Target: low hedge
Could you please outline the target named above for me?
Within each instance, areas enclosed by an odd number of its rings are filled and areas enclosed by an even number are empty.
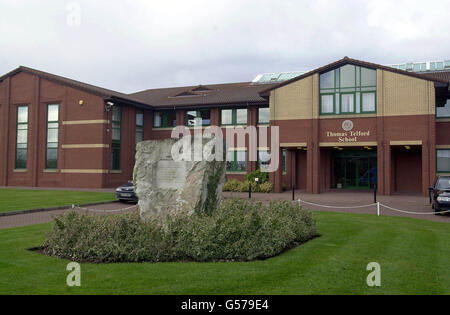
[[[43,247],[43,252],[50,255],[77,261],[101,263],[126,262],[223,261],[247,261],[272,257],[287,249],[307,241],[316,235],[316,224],[310,212],[302,210],[300,206],[284,201],[267,205],[240,200],[231,199],[223,202],[212,215],[198,214],[190,215],[181,215],[161,221],[156,220],[144,222],[140,218],[138,213],[102,216],[91,216],[74,212],[59,215],[55,218],[52,230],[48,234]]]
[[[229,179],[225,184],[223,188],[223,191],[235,192],[248,192],[250,184],[251,182],[252,192],[256,192],[269,193],[273,190],[273,184],[269,182],[265,182],[261,184],[254,181],[250,181],[246,180],[242,182],[236,179]]]

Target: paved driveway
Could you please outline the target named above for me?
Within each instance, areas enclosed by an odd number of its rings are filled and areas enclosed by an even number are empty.
[[[450,213],[437,216],[433,213],[427,197],[416,195],[393,195],[391,196],[377,196],[377,201],[393,208],[410,212],[425,213],[428,214],[411,214],[403,213],[391,210],[384,207],[380,207],[380,214],[383,215],[409,217],[424,219],[443,222],[450,222]],[[335,191],[318,194],[310,194],[303,191],[295,191],[295,200],[301,199],[316,204],[341,207],[351,207],[363,205],[373,204],[374,200],[373,196],[373,192],[355,191]],[[311,210],[357,213],[362,213],[377,214],[377,209],[375,205],[362,208],[351,208],[347,209],[329,208],[312,205],[304,203],[304,207]],[[292,200],[292,192],[264,194],[260,193],[252,193],[252,199],[266,202],[274,200]],[[224,198],[229,198],[234,197],[248,199],[248,193],[238,193],[224,192]]]

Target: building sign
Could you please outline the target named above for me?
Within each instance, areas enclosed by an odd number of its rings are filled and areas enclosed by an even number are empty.
[[[359,131],[338,132],[327,131],[326,134],[327,137],[337,137],[338,142],[346,143],[349,142],[358,142],[363,141],[368,139],[360,139],[370,137],[371,133],[369,130],[365,131],[357,130]]]
[[[342,124],[342,129],[345,131],[351,131],[353,129],[354,125],[352,121],[350,120],[345,120]]]

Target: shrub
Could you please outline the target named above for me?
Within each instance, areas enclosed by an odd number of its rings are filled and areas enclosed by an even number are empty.
[[[266,182],[266,183],[259,185],[259,191],[263,193],[270,193],[273,189],[273,184],[270,182]]]
[[[225,185],[224,183],[223,191],[228,191],[235,192],[239,191],[241,186],[241,182],[236,179],[231,179],[227,181],[226,181]]]
[[[251,182],[255,182],[255,178],[258,178],[258,184],[263,184],[269,181],[269,173],[267,172],[263,172],[259,169],[256,170],[246,175],[246,180]]]
[[[120,262],[211,261],[246,261],[271,257],[276,255],[287,249],[307,241],[316,235],[316,224],[310,212],[302,210],[300,206],[285,201],[271,203],[267,205],[240,200],[231,199],[223,202],[212,215],[199,214],[187,215],[180,215],[160,221],[156,220],[143,222],[137,213],[105,216],[93,216],[72,212],[57,216],[42,249],[46,254],[78,261],[103,263]]]

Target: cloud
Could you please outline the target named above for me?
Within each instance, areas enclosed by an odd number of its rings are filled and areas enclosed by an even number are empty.
[[[310,70],[346,56],[386,64],[401,62],[449,58],[449,29],[450,21],[447,17],[450,7],[448,1],[426,1],[350,0],[344,1],[318,0],[304,1],[242,0],[202,1],[198,0],[134,1],[97,0],[63,1],[50,0],[34,1],[3,0],[0,4],[0,72],[5,73],[20,65],[26,65],[108,88],[128,92],[157,87],[239,81],[249,81],[260,72]],[[80,12],[79,25],[71,16],[78,5]]]

